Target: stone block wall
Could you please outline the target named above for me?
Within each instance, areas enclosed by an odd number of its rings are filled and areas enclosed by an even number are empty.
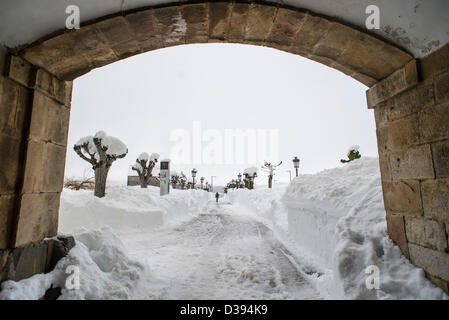
[[[0,148],[1,152],[0,175],[0,249],[15,248],[56,235],[60,193],[63,186],[65,158],[69,120],[72,82],[61,81],[52,75],[17,56],[9,54],[6,48],[0,46]]]
[[[377,129],[377,134],[385,208],[387,212],[388,231],[390,236],[399,246],[404,255],[416,265],[424,269],[428,278],[448,293],[449,273],[449,245],[448,241],[449,223],[449,45],[446,46],[419,61],[412,61],[402,68],[367,91],[368,106],[374,109]]]

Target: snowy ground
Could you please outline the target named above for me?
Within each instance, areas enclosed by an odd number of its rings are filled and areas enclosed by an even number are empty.
[[[308,280],[288,250],[273,236],[273,232],[264,224],[250,217],[239,214],[230,203],[222,202],[218,205],[211,200],[200,215],[174,228],[158,230],[154,233],[124,234],[119,236],[130,250],[130,256],[140,259],[144,258],[160,281],[157,290],[160,299],[317,299],[321,296]]]
[[[377,159],[363,159],[342,167],[296,178],[290,185],[277,185],[272,189],[259,187],[255,190],[233,190],[216,204],[212,194],[201,191],[187,191],[173,190],[169,196],[160,197],[158,188],[141,189],[137,187],[108,186],[106,198],[94,198],[91,191],[78,191],[64,190],[61,201],[60,232],[74,234],[78,243],[51,273],[32,277],[18,282],[9,281],[2,284],[0,299],[39,299],[51,285],[63,287],[61,299],[447,299],[446,295],[424,278],[423,271],[413,266],[401,256],[399,250],[387,236],[381,193]],[[380,268],[381,286],[380,290],[366,290],[366,265],[376,265]],[[78,266],[80,271],[80,288],[75,290],[64,289],[66,267],[72,265]]]

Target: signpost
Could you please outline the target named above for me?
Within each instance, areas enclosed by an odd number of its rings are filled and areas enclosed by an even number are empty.
[[[160,195],[162,196],[168,194],[169,194],[170,188],[170,172],[169,168],[170,160],[166,159],[167,160],[162,160],[160,163]]]

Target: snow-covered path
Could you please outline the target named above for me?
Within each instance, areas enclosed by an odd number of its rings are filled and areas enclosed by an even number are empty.
[[[303,273],[298,261],[275,237],[269,227],[249,216],[240,214],[230,203],[217,203],[210,201],[200,215],[176,227],[166,228],[139,234],[132,233],[118,235],[133,257],[144,260],[149,264],[153,278],[148,289],[154,289],[147,296],[134,298],[187,299],[321,299],[320,295]]]

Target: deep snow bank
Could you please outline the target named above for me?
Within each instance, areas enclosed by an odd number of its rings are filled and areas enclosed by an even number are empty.
[[[162,225],[174,224],[199,214],[202,208],[209,198],[209,194],[203,191],[195,190],[171,190],[171,194],[161,197],[158,188],[149,186],[146,190],[139,187],[129,187],[113,185],[107,188],[107,195],[103,198],[94,197],[91,190],[83,190],[77,191],[65,189],[61,195],[59,225],[59,231],[65,233],[73,233],[80,228],[97,229],[108,225],[117,233],[133,230],[149,230]]]
[[[327,170],[311,175],[303,175],[293,180],[282,199],[288,208],[288,222],[290,235],[298,245],[332,271],[332,280],[328,289],[331,294],[337,298],[360,299],[436,299],[447,298],[443,291],[431,284],[424,276],[424,272],[410,264],[401,254],[399,248],[393,244],[387,233],[378,162],[378,158],[366,158],[351,162],[343,167]],[[368,275],[365,271],[369,265],[377,266],[380,271],[380,290],[368,290],[365,283]]]
[[[60,299],[129,299],[145,296],[151,298],[151,294],[143,288],[145,283],[151,279],[147,266],[130,258],[120,240],[108,229],[94,231],[82,232],[76,236],[76,246],[69,251],[68,255],[59,261],[54,270],[46,274],[38,274],[19,282],[9,281],[2,283],[2,289],[0,293],[0,300],[7,299],[39,299],[43,297],[47,289],[57,287],[62,288]],[[79,289],[68,290],[65,285],[69,275],[74,273],[73,269],[67,268],[74,265],[79,271]]]
[[[270,189],[264,185],[262,186],[256,186],[255,190],[241,189],[229,190],[225,198],[232,202],[234,206],[239,206],[240,213],[248,213],[253,214],[257,217],[262,218],[264,222],[269,223],[271,228],[275,229],[281,233],[285,233],[288,231],[287,208],[284,203],[280,201],[288,185],[287,183],[274,184],[273,189]]]
[[[73,234],[76,240],[76,246],[71,249],[67,257],[61,259],[53,271],[47,274],[39,274],[19,282],[9,281],[2,283],[0,299],[38,299],[43,297],[48,288],[62,287],[62,296],[58,299],[148,299],[159,298],[151,289],[158,283],[146,262],[132,258],[116,234],[146,232],[159,226],[169,226],[178,224],[200,214],[203,207],[209,199],[209,194],[203,191],[193,190],[172,190],[170,195],[160,197],[158,188],[151,187],[147,188],[118,186],[112,183],[107,189],[106,197],[100,199],[93,196],[93,191],[85,190],[76,191],[64,189],[61,198],[59,225],[59,232]],[[79,269],[79,289],[72,290],[66,289],[65,282],[74,271],[66,268],[73,265]]]

